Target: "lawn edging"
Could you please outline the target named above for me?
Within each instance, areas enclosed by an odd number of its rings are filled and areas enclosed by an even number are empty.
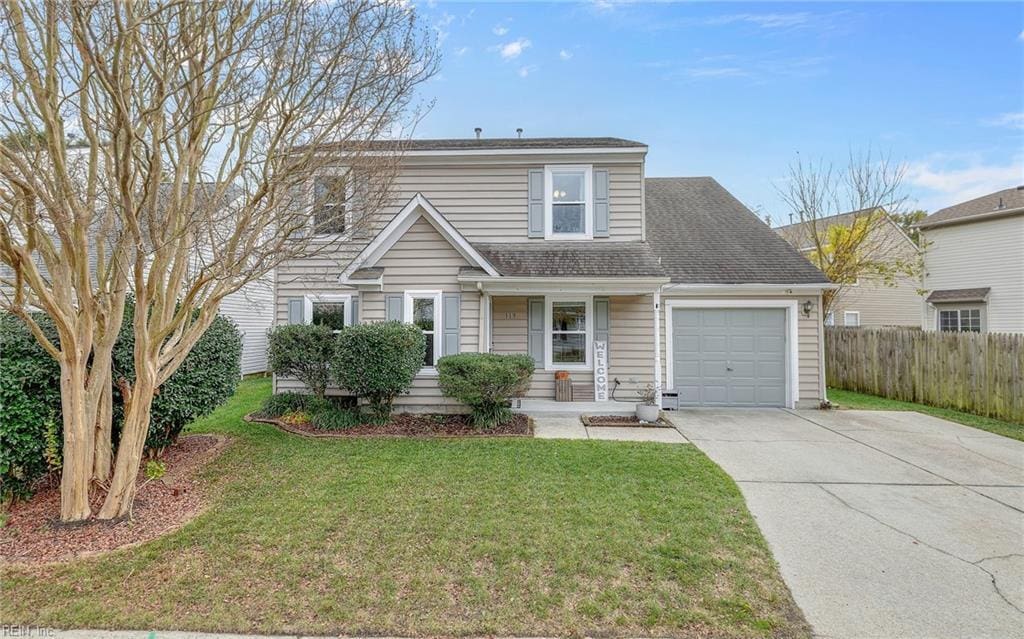
[[[534,421],[532,417],[525,416],[527,423],[526,432],[520,433],[512,433],[490,432],[482,429],[477,433],[470,432],[455,434],[442,433],[412,434],[355,432],[357,428],[332,431],[318,431],[302,428],[279,419],[259,416],[255,412],[244,415],[243,420],[249,423],[263,423],[271,425],[287,433],[313,439],[357,439],[380,438],[403,439],[469,439],[492,438],[534,438]]]

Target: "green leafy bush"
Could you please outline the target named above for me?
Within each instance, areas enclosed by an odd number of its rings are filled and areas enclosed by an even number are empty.
[[[62,424],[59,365],[38,343],[24,322],[10,314],[0,314],[0,498],[6,500],[30,496],[32,483],[53,467],[59,466],[62,452]],[[209,413],[233,394],[240,378],[241,336],[231,321],[219,316],[200,339],[175,374],[159,388],[152,405],[152,419],[146,445],[149,452],[158,451],[173,442],[185,425],[196,418]],[[134,379],[132,321],[133,306],[129,304],[114,355],[113,378]],[[119,424],[123,416],[123,401],[116,382],[113,387],[113,425],[115,438],[119,436]],[[34,318],[49,338],[57,344],[58,338],[52,323],[45,315],[39,314]]]
[[[50,463],[59,464],[61,441],[59,424],[61,417],[59,378],[60,372],[58,363],[42,349],[23,321],[9,314],[0,314],[0,497],[3,501],[26,497],[31,494],[31,483],[49,470]],[[58,344],[57,335],[52,323],[46,316],[39,315],[36,319],[49,339]],[[55,437],[53,424],[57,424]]]
[[[316,410],[307,413],[309,417],[309,421],[312,426],[318,430],[333,431],[343,430],[358,426],[362,423],[362,419],[357,411],[329,405],[329,406]]]
[[[158,453],[175,441],[184,427],[190,422],[211,412],[234,394],[241,376],[240,365],[242,346],[241,334],[230,319],[219,315],[196,343],[179,368],[159,389],[153,401],[149,431],[147,435],[146,447],[150,454]],[[119,425],[123,418],[123,402],[117,380],[123,378],[133,382],[134,376],[133,354],[134,346],[133,324],[134,304],[127,303],[123,325],[113,355],[113,382],[114,437],[119,437]]]
[[[255,416],[265,418],[276,418],[291,413],[305,409],[311,396],[303,394],[290,392],[285,392],[272,395],[265,400],[260,408],[255,414]]]
[[[374,423],[383,423],[389,419],[394,398],[408,389],[423,364],[425,355],[425,339],[420,329],[414,325],[395,322],[354,325],[339,334],[331,369],[334,381],[342,388],[367,401]]]
[[[332,330],[326,326],[318,324],[296,324],[278,326],[269,333],[268,360],[268,367],[274,374],[295,378],[304,384],[318,397],[324,397],[330,378],[330,363],[334,354],[336,337]]]
[[[489,428],[508,422],[513,415],[509,407],[510,398],[523,394],[529,387],[534,369],[534,359],[528,355],[480,353],[464,353],[443,357],[438,361],[439,383],[441,390],[446,396],[454,398],[469,407],[474,425],[484,428]]]

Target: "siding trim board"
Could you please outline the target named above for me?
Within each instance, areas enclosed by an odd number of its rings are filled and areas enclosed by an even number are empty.
[[[799,399],[799,345],[798,322],[798,299],[726,299],[700,298],[698,299],[670,299],[665,302],[666,370],[665,384],[668,391],[674,390],[673,337],[673,309],[732,309],[755,308],[780,308],[786,311],[787,369],[787,408],[795,408]]]

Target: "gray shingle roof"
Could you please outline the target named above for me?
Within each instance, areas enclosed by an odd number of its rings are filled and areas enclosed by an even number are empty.
[[[819,235],[828,228],[838,225],[845,226],[850,226],[856,221],[858,216],[865,215],[873,209],[863,209],[820,218],[813,221],[798,222],[774,228],[773,230],[789,243],[799,250],[813,246],[812,232],[816,227],[819,231]]]
[[[540,241],[529,243],[474,243],[474,247],[504,276],[541,277],[665,277],[666,273],[648,243],[635,241],[627,242],[602,242]]]
[[[982,288],[953,289],[939,290],[935,290],[931,292],[926,301],[930,303],[978,302],[984,302],[990,291],[990,287]]]
[[[755,283],[782,284],[827,284],[830,280],[711,177],[690,177],[686,178],[646,178],[647,237],[655,254],[661,258],[663,267],[674,282],[696,284],[732,284]]]
[[[1024,185],[1006,189],[945,208],[935,212],[917,225],[919,228],[923,228],[956,221],[967,221],[971,218],[982,215],[995,214],[1001,211],[1011,211],[1024,208]]]
[[[611,137],[540,137],[536,138],[467,138],[392,140],[375,140],[360,144],[344,143],[333,145],[338,148],[358,148],[365,151],[383,150],[401,150],[405,151],[482,150],[535,149],[540,150],[566,148],[620,148],[647,147],[643,143],[626,139]]]

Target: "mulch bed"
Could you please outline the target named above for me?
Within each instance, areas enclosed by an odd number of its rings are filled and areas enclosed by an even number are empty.
[[[589,427],[598,427],[602,426],[617,427],[637,427],[660,428],[668,428],[673,426],[665,420],[660,417],[657,422],[642,422],[634,415],[585,415],[581,417],[584,424]]]
[[[318,430],[308,423],[292,423],[274,419],[247,416],[246,420],[272,424],[285,431],[304,436],[323,438],[365,437],[483,437],[506,436],[532,436],[533,432],[532,423],[526,415],[516,414],[509,423],[489,429],[481,429],[473,426],[467,415],[420,414],[394,413],[389,422],[382,425],[364,424],[336,431]]]
[[[191,435],[182,438],[159,457],[166,464],[167,472],[161,479],[147,482],[141,469],[137,480],[140,485],[134,504],[131,519],[108,521],[92,519],[82,523],[64,524],[59,521],[60,499],[59,481],[52,478],[44,483],[32,498],[11,507],[6,525],[0,531],[0,563],[20,563],[33,564],[48,563],[95,555],[146,542],[179,528],[201,513],[206,504],[203,484],[196,476],[197,472],[221,453],[230,440],[224,437],[211,435]],[[96,490],[92,500],[93,513],[99,512],[105,494]]]

